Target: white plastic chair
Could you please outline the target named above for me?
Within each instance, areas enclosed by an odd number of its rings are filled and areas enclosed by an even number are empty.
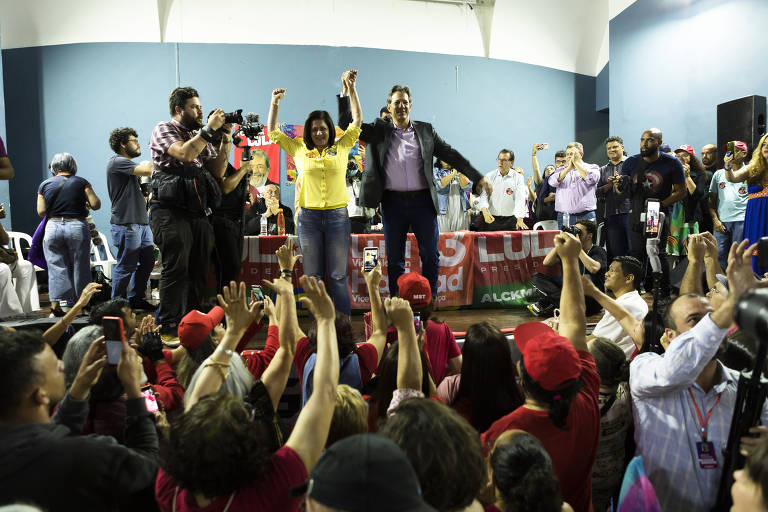
[[[91,241],[91,270],[100,266],[106,278],[111,280],[112,276],[112,267],[117,263],[116,258],[112,255],[108,240],[104,234],[98,231],[98,233],[102,243],[99,247]]]
[[[534,224],[532,230],[558,230],[557,221],[555,220],[546,220],[542,221],[539,221]]]
[[[19,257],[22,258],[23,257],[22,246],[22,241],[26,242],[26,248],[30,248],[32,241],[32,237],[24,232],[7,231],[8,236],[9,234],[11,247],[15,249]],[[36,272],[45,270],[35,265]]]
[[[604,249],[605,249],[606,245],[605,234],[605,223],[601,222],[597,228],[597,236],[596,245]]]

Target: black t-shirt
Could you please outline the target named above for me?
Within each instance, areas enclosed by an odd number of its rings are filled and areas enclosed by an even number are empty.
[[[146,204],[140,185],[140,178],[132,174],[137,164],[128,158],[115,154],[109,160],[107,166],[107,183],[109,195],[111,202],[111,224],[117,225],[132,224],[148,224],[148,218]]]
[[[222,196],[221,205],[214,209],[214,214],[220,217],[224,217],[239,222],[242,220],[244,211],[246,195],[248,187],[248,180],[244,176],[231,192]],[[225,178],[233,175],[239,172],[232,165],[228,163],[225,173]]]
[[[588,256],[594,260],[600,263],[601,267],[596,273],[592,274],[586,271],[580,260],[579,263],[581,273],[589,276],[598,289],[604,291],[605,274],[607,269],[607,254],[605,250],[597,245],[593,245],[587,253]]]
[[[85,218],[88,214],[86,206],[87,198],[85,192],[86,189],[91,187],[90,183],[83,178],[76,176],[57,175],[42,182],[38,189],[38,194],[42,195],[45,199],[47,214],[48,217],[71,217]],[[62,187],[54,204],[51,204],[51,200],[54,194],[61,184],[64,179],[68,179]]]
[[[626,159],[622,167],[621,174],[630,177],[632,189],[633,214],[637,216],[645,210],[645,199],[652,198],[662,201],[671,195],[672,185],[685,183],[685,175],[682,165],[678,159],[665,153],[660,153],[659,158],[654,162],[648,163],[643,160],[641,155],[634,155]],[[662,209],[668,214],[668,207]]]

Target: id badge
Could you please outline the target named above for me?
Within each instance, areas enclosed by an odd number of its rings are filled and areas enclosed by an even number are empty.
[[[701,468],[704,469],[714,469],[718,468],[718,463],[713,442],[697,442],[696,444],[698,461]]]

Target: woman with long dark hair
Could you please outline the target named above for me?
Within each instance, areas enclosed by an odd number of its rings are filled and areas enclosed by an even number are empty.
[[[76,175],[78,169],[75,158],[69,153],[59,153],[54,155],[49,165],[52,176],[41,183],[38,189],[37,204],[37,211],[40,217],[48,216],[43,242],[43,248],[48,268],[49,292],[52,314],[61,317],[64,313],[59,305],[62,301],[72,306],[91,280],[90,259],[91,236],[86,220],[89,208],[96,210],[100,208],[101,202],[88,181]]]
[[[335,126],[328,112],[321,110],[311,112],[304,123],[305,137],[293,139],[284,134],[278,127],[278,104],[285,97],[286,89],[274,89],[268,119],[269,137],[294,158],[301,185],[295,215],[296,229],[303,256],[304,273],[324,280],[327,271],[330,277],[329,288],[332,294],[335,308],[342,313],[349,315],[351,311],[347,272],[351,230],[347,207],[349,200],[346,184],[348,154],[361,133],[362,113],[356,89],[356,70],[344,74],[345,84],[349,91],[352,114],[352,121],[342,137],[335,143]]]
[[[504,335],[498,328],[487,322],[481,322],[469,326],[462,351],[463,359],[461,374],[446,377],[437,389],[438,396],[448,405],[453,406],[479,433],[487,430],[493,422],[522,405],[524,401],[522,393],[516,381],[518,375],[513,363],[509,343]]]

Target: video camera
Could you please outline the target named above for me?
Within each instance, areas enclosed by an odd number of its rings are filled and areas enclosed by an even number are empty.
[[[238,124],[238,129],[233,135],[233,142],[236,147],[242,147],[243,153],[241,161],[248,161],[252,159],[250,152],[250,148],[247,141],[255,139],[259,136],[264,129],[264,125],[260,123],[258,114],[252,113],[247,113],[244,121],[241,114],[242,109],[224,115],[229,116],[237,116],[233,122]],[[244,142],[243,137],[245,137],[245,145],[239,146]]]

